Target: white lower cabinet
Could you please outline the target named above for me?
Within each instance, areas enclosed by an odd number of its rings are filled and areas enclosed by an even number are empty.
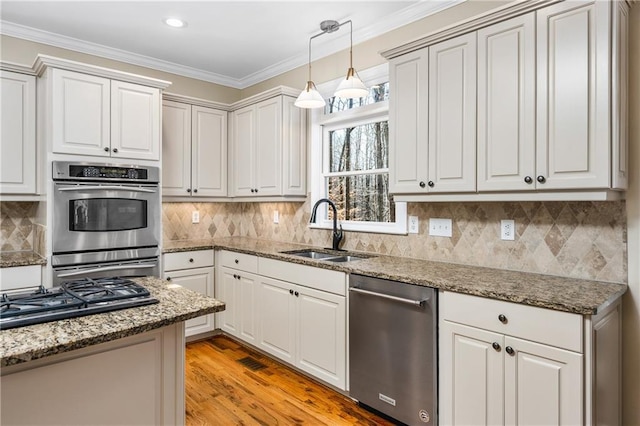
[[[218,276],[216,287],[216,297],[226,303],[225,311],[218,313],[218,323],[220,329],[339,389],[346,390],[346,277],[344,273],[221,250],[218,254]]]
[[[214,259],[213,250],[201,250],[201,251],[170,253],[164,254],[164,279],[210,297],[214,297]],[[214,314],[209,314],[192,319],[185,322],[185,336],[188,337],[212,331],[215,329],[214,318]]]
[[[568,425],[595,424],[594,418],[603,410],[612,424],[619,424],[619,409],[607,407],[606,394],[619,394],[619,305],[615,304],[597,316],[584,317],[580,315],[449,292],[440,293],[439,348],[439,400],[441,425]],[[596,335],[604,329],[598,324],[610,324],[606,339],[603,334],[598,339],[609,342],[606,355],[599,355]],[[597,372],[604,368],[612,372],[606,382],[596,383]]]

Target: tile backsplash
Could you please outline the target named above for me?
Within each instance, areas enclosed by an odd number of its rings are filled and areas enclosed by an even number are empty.
[[[351,250],[361,250],[383,254],[571,277],[625,283],[627,279],[626,250],[626,225],[625,202],[554,202],[408,203],[408,214],[420,217],[420,233],[408,235],[361,233],[346,231],[343,248]],[[308,229],[310,210],[309,202],[301,203],[164,203],[163,208],[164,239],[171,240],[241,236],[322,246],[331,246],[330,230]],[[453,234],[451,238],[428,236],[428,218],[452,218]],[[516,235],[515,241],[500,240],[500,219],[515,219]],[[191,210],[200,211],[200,224],[191,224]],[[279,213],[279,224],[273,224],[273,213],[276,209]]]
[[[34,251],[34,228],[35,218],[38,202],[0,202],[0,247],[2,251]]]

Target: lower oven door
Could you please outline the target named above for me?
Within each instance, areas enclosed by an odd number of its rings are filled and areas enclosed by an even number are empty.
[[[111,260],[92,261],[88,259],[78,259],[76,255],[52,256],[52,261],[53,277],[52,282],[55,287],[62,283],[82,278],[126,277],[131,278],[135,277],[150,276],[160,277],[159,255],[156,248],[154,256],[144,257],[132,257],[127,259],[117,255],[111,256]],[[74,257],[81,262],[75,262],[71,261]],[[122,251],[121,254],[128,251]],[[107,252],[101,254],[110,254]]]
[[[69,252],[155,246],[159,246],[161,227],[161,204],[159,190],[157,184],[139,185],[65,182],[54,182],[53,250],[53,254]]]

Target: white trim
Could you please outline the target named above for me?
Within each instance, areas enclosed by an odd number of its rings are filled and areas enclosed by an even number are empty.
[[[179,75],[226,86],[238,89],[243,89],[306,64],[308,59],[306,51],[249,75],[240,78],[236,78],[202,70],[86,41],[6,21],[0,19],[0,34],[67,49]],[[421,1],[388,16],[383,20],[369,26],[356,29],[353,33],[353,43],[357,44],[369,40],[394,29],[426,17],[461,3],[468,0],[443,0],[439,1]],[[336,37],[325,37],[313,46],[314,59],[316,60],[329,56],[345,49],[348,45],[348,32]],[[299,37],[309,37],[314,34],[306,34]]]

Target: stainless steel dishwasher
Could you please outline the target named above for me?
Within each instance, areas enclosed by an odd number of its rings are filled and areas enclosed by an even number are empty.
[[[358,275],[351,275],[349,281],[349,326],[350,396],[365,405],[408,425],[437,425],[437,289]]]

